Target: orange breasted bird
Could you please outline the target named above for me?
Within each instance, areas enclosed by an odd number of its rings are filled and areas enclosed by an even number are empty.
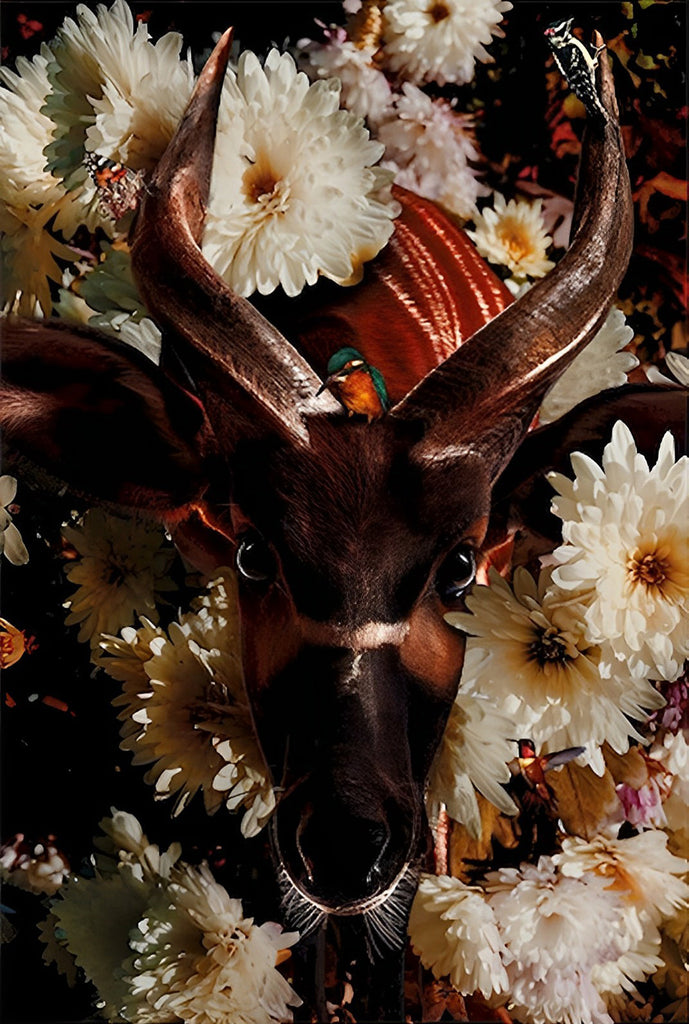
[[[584,747],[572,747],[538,757],[533,739],[518,739],[519,754],[518,761],[519,771],[529,787],[533,791],[546,803],[550,804],[552,800],[552,792],[545,778],[545,773],[553,768],[567,763],[586,751]]]
[[[382,416],[391,407],[384,379],[379,370],[368,364],[360,352],[352,347],[344,347],[337,351],[330,359],[327,365],[327,377],[316,394],[321,394],[325,389],[330,390],[345,407],[350,416],[355,414],[366,416],[369,422]]]

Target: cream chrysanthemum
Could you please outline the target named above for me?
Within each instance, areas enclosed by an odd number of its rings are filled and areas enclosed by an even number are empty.
[[[612,1024],[592,977],[594,967],[617,959],[624,950],[624,937],[618,926],[620,905],[617,893],[607,890],[605,880],[593,876],[583,880],[558,874],[551,858],[541,856],[537,866],[524,864],[518,869],[503,869],[485,876],[490,903],[507,949],[506,966],[509,984],[508,1010],[517,1020],[538,1024]]]
[[[184,615],[163,632],[144,619],[139,630],[124,630],[121,637],[104,637],[101,645],[106,655],[97,662],[111,675],[124,683],[122,694],[112,702],[120,710],[122,748],[133,752],[135,764],[153,764],[145,779],[154,786],[159,800],[177,794],[173,814],[178,814],[197,791],[202,790],[206,810],[213,814],[224,802],[230,811],[245,808],[241,826],[244,836],[256,835],[275,809],[275,798],[256,739],[244,687],[240,655],[236,577],[228,570],[210,584],[207,593],[196,602],[196,611]]]
[[[467,232],[479,251],[489,262],[503,266],[510,270],[518,284],[527,278],[541,278],[556,265],[547,258],[547,250],[553,240],[545,232],[541,212],[541,199],[531,202],[520,198],[507,201],[501,194],[495,193],[493,207],[486,207],[474,218],[475,229]]]
[[[82,4],[77,7],[77,19],[66,18],[51,45],[53,60],[48,69],[52,89],[42,110],[54,123],[53,140],[46,149],[49,167],[69,191],[80,188],[82,212],[81,219],[92,230],[99,226],[112,231],[112,223],[99,208],[96,191],[84,164],[85,152],[94,152],[123,163],[134,170],[150,170],[156,165],[179,123],[193,87],[194,77],[190,59],[180,60],[182,36],[170,32],[154,44],[143,21],[134,26],[132,12],[123,0],[116,0],[109,10],[100,4],[94,12]],[[59,215],[56,225],[70,237],[78,224]]]
[[[50,142],[51,121],[40,112],[49,88],[47,66],[53,55],[44,44],[40,52],[32,61],[18,57],[16,73],[7,68],[0,69],[0,80],[6,88],[0,88],[0,222],[2,262],[2,302],[13,312],[22,315],[49,315],[51,311],[50,280],[60,282],[62,273],[55,259],[73,259],[74,251],[51,233],[50,223],[59,211],[65,218],[68,207],[76,217],[73,198],[66,193],[59,180],[46,170],[43,149]]]
[[[280,926],[270,923],[257,927],[251,918],[244,918],[241,901],[230,898],[224,888],[216,883],[206,865],[198,867],[181,865],[173,871],[169,884],[155,895],[131,937],[131,946],[136,952],[128,964],[129,995],[125,1015],[128,1020],[141,1020],[147,1010],[155,1012],[155,1019],[193,1021],[197,1024],[270,1024],[292,1020],[291,1007],[300,1005],[301,1000],[275,967],[278,951],[295,944],[298,933],[283,933]]]
[[[625,992],[635,993],[635,982],[643,981],[660,967],[662,962],[659,957],[661,938],[658,928],[670,922],[676,923],[681,912],[686,920],[686,910],[689,905],[689,886],[678,876],[687,872],[687,862],[667,851],[667,835],[659,830],[650,830],[622,840],[599,836],[589,841],[578,837],[569,837],[564,840],[562,851],[553,858],[564,876],[586,880],[596,877],[604,880],[608,890],[616,892],[623,900],[618,923],[627,947],[616,960],[596,966],[593,975],[594,984],[610,1003]]]
[[[442,204],[460,217],[467,218],[476,215],[476,199],[488,191],[481,183],[472,165],[481,159],[473,135],[473,119],[468,115],[454,113],[450,103],[442,99],[432,99],[414,85],[405,82],[401,93],[396,97],[393,114],[378,129],[377,136],[386,147],[383,165],[394,171],[396,184]]]
[[[466,825],[472,835],[478,837],[481,830],[481,820],[474,787],[505,814],[515,814],[517,809],[500,783],[507,783],[510,779],[508,763],[515,755],[514,742],[507,738],[515,734],[514,723],[496,710],[494,706],[482,696],[461,692],[457,696],[451,710],[441,744],[428,777],[427,803],[431,819],[438,815],[439,805],[444,804],[451,818]]]
[[[382,144],[372,141],[360,118],[339,108],[340,83],[335,79],[310,84],[306,75],[298,71],[291,56],[272,49],[263,67],[250,50],[241,54],[236,75],[228,69],[220,107],[210,199],[203,237],[203,252],[218,273],[240,295],[272,292],[279,284],[290,297],[316,281],[319,274],[345,285],[357,283],[363,274],[363,265],[381,250],[392,234],[398,204],[390,198],[391,174],[373,165],[383,153]]]
[[[29,561],[29,554],[18,529],[12,520],[12,516],[8,509],[14,501],[17,489],[17,480],[12,476],[4,475],[0,477],[0,555],[4,554],[8,561],[14,565],[22,565]]]
[[[481,891],[467,886],[455,877],[422,874],[412,908],[409,923],[409,933],[412,946],[426,968],[430,969],[437,978],[448,976],[453,986],[462,994],[472,994],[478,990],[487,998],[508,991],[508,981],[501,957],[506,952],[494,914]]]
[[[687,872],[687,864],[682,858],[674,856],[667,848],[667,835],[662,830],[648,830],[622,840],[598,836],[589,841],[578,837],[568,837],[563,842],[562,852],[554,858],[561,872],[568,877],[579,878],[592,873],[606,880],[607,886],[623,893],[628,903],[656,926],[689,905],[689,885],[679,877]]]
[[[489,44],[494,36],[503,36],[499,27],[503,14],[512,9],[512,4],[503,0],[387,0],[383,8],[383,55],[389,68],[413,82],[435,81],[440,84],[469,82],[473,78],[475,61],[488,62],[492,60],[483,44]]]
[[[275,967],[278,952],[296,943],[298,933],[283,934],[280,926],[269,922],[259,927],[244,916],[241,901],[232,899],[214,880],[205,862],[197,869],[181,862],[174,868],[180,848],[174,843],[165,854],[149,842],[135,816],[112,809],[112,817],[101,822],[107,838],[95,841],[104,853],[97,858],[95,877],[72,877],[54,902],[41,934],[47,944],[46,957],[64,971],[70,970],[69,954],[96,986],[100,999],[99,1008],[107,1020],[124,1020],[137,1024],[169,1024],[173,1021],[194,1021],[198,1024],[259,1024],[292,1020],[289,1008],[301,1002]]]
[[[585,637],[585,622],[577,605],[569,607],[563,594],[550,586],[550,570],[542,570],[537,584],[526,569],[518,568],[514,575],[514,592],[495,570],[489,571],[490,586],[475,586],[466,603],[471,613],[448,612],[445,620],[469,634],[461,683],[462,691],[487,695],[514,724],[512,735],[532,737],[540,750],[551,752],[571,746],[587,747],[580,759],[600,775],[605,769],[600,747],[606,741],[621,754],[628,749],[630,736],[642,739],[626,717],[625,711],[640,720],[646,716],[642,708],[660,706],[662,699],[646,680],[631,681],[623,671],[606,677],[600,673],[601,650]]]
[[[627,325],[625,317],[621,310],[613,307],[603,325],[590,343],[574,360],[564,373],[547,393],[539,410],[539,419],[542,424],[553,422],[586,399],[606,389],[624,385],[627,381],[627,373],[639,364],[638,358],[632,353],[624,350],[634,336],[634,330]]]
[[[333,27],[324,31],[327,42],[321,43],[307,39],[300,40],[298,46],[301,66],[311,80],[337,77],[342,85],[341,104],[360,117],[368,118],[370,124],[375,125],[387,114],[392,100],[392,91],[386,76],[371,62],[375,51],[363,46],[357,45],[348,39],[344,28]]]
[[[548,477],[560,496],[554,499],[552,509],[563,521],[563,544],[553,553],[559,565],[553,572],[553,581],[582,605],[589,641],[606,645],[601,670],[613,674],[623,662],[635,678],[675,679],[681,673],[684,660],[689,654],[689,457],[675,458],[673,437],[668,431],[661,443],[656,464],[652,469],[638,452],[628,427],[618,420],[603,454],[602,468],[585,454],[574,453],[571,458],[575,480],[554,473]]]
[[[70,582],[78,588],[66,604],[70,610],[66,620],[67,625],[79,624],[79,639],[97,648],[102,633],[112,634],[133,622],[136,616],[147,615],[155,622],[158,617],[155,599],[176,588],[168,574],[174,555],[174,549],[167,544],[160,528],[145,521],[125,520],[111,516],[98,509],[87,511],[79,527],[63,526],[63,536],[80,557],[66,565],[65,572]]]

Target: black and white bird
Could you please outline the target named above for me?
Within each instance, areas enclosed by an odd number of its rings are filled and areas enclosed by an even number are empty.
[[[594,119],[605,121],[607,116],[599,98],[596,86],[595,73],[601,47],[592,51],[588,46],[572,34],[573,18],[554,22],[543,32],[552,51],[556,63],[561,73],[578,99],[583,103],[589,116]]]

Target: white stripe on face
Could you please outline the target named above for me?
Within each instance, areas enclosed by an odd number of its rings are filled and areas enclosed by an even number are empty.
[[[371,621],[356,627],[350,627],[338,623],[320,622],[301,616],[300,621],[303,637],[309,643],[322,646],[347,648],[356,651],[372,650],[387,645],[399,646],[405,639],[409,631],[409,623],[405,621],[390,623]]]

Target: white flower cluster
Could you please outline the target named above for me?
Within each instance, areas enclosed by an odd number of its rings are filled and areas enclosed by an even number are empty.
[[[181,59],[182,36],[172,31],[154,43],[143,20],[136,22],[126,0],[115,0],[111,7],[78,5],[75,19],[66,18],[53,41],[31,62],[19,59],[16,73],[3,68],[0,95],[0,220],[4,269],[2,298],[7,309],[24,314],[50,315],[52,307],[49,281],[60,283],[64,272],[55,260],[73,262],[79,254],[66,244],[81,226],[101,229],[121,243],[128,224],[98,190],[86,167],[89,156],[113,160],[144,176],[152,172],[179,124],[195,83],[191,57]],[[372,141],[359,116],[339,109],[340,86],[335,77],[311,86],[289,55],[273,50],[262,67],[253,53],[242,53],[237,71],[228,71],[219,115],[212,186],[202,248],[215,269],[239,294],[267,293],[280,286],[291,296],[323,275],[345,286],[360,281],[363,265],[388,242],[399,206],[388,193],[392,174],[375,165],[383,153],[382,144]],[[118,328],[131,307],[115,293],[108,307],[96,306],[95,325]],[[60,314],[82,318],[85,309],[62,298]]]
[[[499,22],[512,5],[501,0],[474,2],[450,0],[446,3],[430,3],[425,0],[389,0],[384,4],[367,4],[368,23],[356,13],[348,29],[333,27],[324,30],[323,43],[305,39],[298,44],[303,68],[314,79],[337,76],[342,84],[342,101],[347,108],[364,117],[385,147],[384,165],[394,173],[396,184],[436,201],[461,218],[468,219],[476,214],[476,199],[488,192],[481,182],[478,168],[481,160],[473,132],[473,117],[454,111],[451,103],[443,99],[433,99],[419,88],[426,83],[462,83],[472,80],[475,62],[491,60],[484,47],[494,35],[502,35]]]
[[[389,196],[392,174],[374,166],[384,152],[381,144],[372,141],[359,116],[340,109],[340,84],[335,78],[310,84],[305,74],[298,72],[291,56],[272,49],[262,67],[255,55],[248,50],[239,57],[237,72],[228,71],[219,113],[214,169],[202,250],[215,269],[238,294],[270,293],[280,284],[287,295],[294,296],[322,275],[345,286],[360,281],[364,262],[375,256],[391,236],[398,205]]]
[[[516,568],[511,585],[491,569],[488,586],[476,586],[466,600],[468,612],[447,612],[447,621],[469,634],[460,690],[429,780],[428,806],[433,817],[442,805],[477,838],[482,832],[473,786],[506,814],[506,762],[517,752],[508,737],[530,736],[541,755],[572,747],[586,748],[577,760],[603,776],[611,750],[619,764],[637,765],[617,786],[618,811],[605,813],[598,825],[608,831],[589,839],[563,835],[561,852],[538,863],[491,873],[472,890],[455,878],[424,876],[411,917],[410,935],[423,963],[465,995],[476,991],[526,1024],[598,1024],[624,1018],[638,982],[679,972],[668,985],[681,993],[681,957],[686,950],[689,901],[688,869],[689,731],[682,728],[688,712],[684,663],[688,655],[689,567],[688,458],[675,458],[671,434],[664,436],[654,467],[639,454],[628,428],[618,421],[600,465],[578,452],[571,457],[576,478],[551,477],[559,494],[552,506],[563,521],[563,540],[536,581],[525,568]],[[664,698],[651,680],[663,678],[673,701],[673,713],[660,719]],[[614,838],[622,821],[635,826],[638,834]],[[655,737],[649,753],[629,751],[630,742],[645,744]],[[480,963],[492,965],[485,976],[475,970]],[[472,702],[483,710],[471,715]]]
[[[553,553],[554,567],[542,569],[537,582],[523,567],[515,570],[512,587],[491,569],[489,586],[476,586],[466,602],[470,612],[448,612],[446,620],[469,634],[460,691],[492,700],[496,709],[512,723],[512,736],[532,736],[541,752],[552,752],[572,746],[586,746],[582,760],[600,775],[605,769],[601,748],[606,741],[618,754],[627,751],[630,739],[644,741],[630,719],[643,723],[649,710],[660,708],[665,701],[648,678],[676,679],[689,652],[689,554],[688,458],[675,459],[672,437],[668,433],[661,444],[657,464],[651,469],[637,452],[630,431],[619,421],[603,454],[603,469],[581,453],[571,456],[576,478],[551,477],[561,496],[554,501],[553,509],[563,520],[564,544]]]
[[[231,898],[203,862],[198,868],[178,860],[182,849],[174,843],[165,854],[148,841],[134,815],[112,809],[112,817],[100,822],[106,837],[95,842],[102,852],[96,857],[93,877],[73,875],[61,889],[41,934],[47,944],[46,957],[66,969],[65,958],[74,962],[95,985],[101,1000],[99,1007],[105,1018],[145,1024],[165,1024],[192,1020],[202,1024],[225,1024],[229,1021],[260,1024],[292,1020],[291,1008],[302,1002],[276,967],[279,954],[297,942],[298,933],[283,933],[280,926],[271,922],[259,926],[245,916],[241,901]]]
[[[201,790],[207,812],[215,813],[224,802],[230,811],[245,808],[241,829],[246,837],[257,834],[274,811],[275,799],[255,737],[241,669],[236,576],[228,569],[209,584],[206,594],[195,602],[194,610],[184,614],[165,631],[144,618],[139,629],[125,628],[120,637],[102,636],[101,646],[105,654],[97,662],[114,678],[124,683],[122,693],[113,703],[120,708],[122,748],[132,752],[134,764],[151,764],[145,780],[154,786],[157,800],[175,795],[174,815],[180,813],[194,794]]]
[[[582,610],[587,634],[591,641],[602,645],[601,674],[611,676],[622,665],[635,683],[646,678],[674,680],[681,674],[689,646],[689,457],[675,459],[674,440],[669,431],[664,437],[653,469],[638,452],[630,430],[619,421],[604,452],[602,468],[584,455],[576,452],[571,459],[576,474],[574,482],[557,473],[550,478],[559,495],[553,502],[553,510],[563,521],[563,545],[553,553],[557,564],[552,581]]]
[[[608,1010],[622,993],[635,993],[635,982],[643,981],[660,967],[661,927],[675,920],[689,905],[689,885],[678,876],[686,872],[686,863],[666,850],[667,836],[656,830],[622,840],[565,838],[562,853],[540,859],[537,865],[522,864],[519,869],[507,868],[487,874],[480,884],[470,888],[454,877],[423,875],[412,910],[409,927],[412,945],[424,964],[439,978],[447,976],[460,994],[479,992],[494,1005],[504,1005],[516,1020],[532,1024],[612,1024]]]

